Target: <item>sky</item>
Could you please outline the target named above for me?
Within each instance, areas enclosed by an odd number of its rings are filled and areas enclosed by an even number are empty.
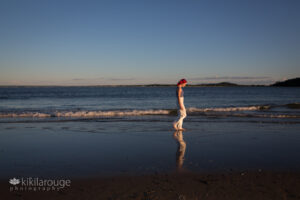
[[[124,84],[128,85],[137,84],[170,84],[175,83],[182,78],[186,78],[190,84],[228,82],[243,84],[267,84],[300,76],[300,0],[141,0],[95,0],[0,0],[0,85],[115,85]]]

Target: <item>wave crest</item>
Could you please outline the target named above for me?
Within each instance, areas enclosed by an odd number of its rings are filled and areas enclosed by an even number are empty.
[[[37,112],[5,112],[0,113],[0,118],[81,118],[90,118],[113,117],[140,116],[149,115],[176,115],[178,110],[172,109],[150,109],[148,110],[112,110],[104,111],[98,110],[86,111],[71,111]],[[268,105],[257,105],[255,106],[231,107],[202,108],[197,108],[195,107],[187,108],[187,113],[194,116],[220,116],[227,117],[231,116],[236,117],[256,117],[279,118],[300,118],[297,112],[293,114],[280,113],[282,114],[272,112],[268,113],[262,112],[261,114],[260,111],[267,110],[272,107]]]
[[[214,108],[196,108],[192,107],[187,109],[188,112],[227,112],[244,111],[248,111],[263,110],[268,109],[271,107],[269,106],[247,106],[243,107],[236,107]]]
[[[170,111],[166,110],[132,110],[130,111],[73,111],[65,111],[55,112],[51,114],[47,113],[34,112],[16,113],[4,113],[0,114],[1,119],[2,118],[31,118],[31,117],[35,118],[39,118],[60,117],[65,117],[80,118],[85,117],[83,118],[98,117],[104,117],[125,116],[129,116],[150,115],[168,115]]]

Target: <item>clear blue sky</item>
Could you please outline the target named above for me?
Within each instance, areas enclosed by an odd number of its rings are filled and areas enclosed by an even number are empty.
[[[300,0],[189,0],[138,0],[134,1],[126,0],[80,1],[72,0],[0,0],[0,85],[76,85],[121,84],[175,83],[184,76],[191,84],[201,83],[228,81],[239,83],[248,83],[267,84],[276,81],[300,76]]]

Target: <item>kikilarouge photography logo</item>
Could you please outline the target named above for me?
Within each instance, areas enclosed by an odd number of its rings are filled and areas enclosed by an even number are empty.
[[[67,179],[44,179],[28,177],[29,178],[23,178],[23,177],[19,179],[14,177],[8,181],[10,185],[9,189],[11,192],[14,191],[58,191],[66,188],[71,186],[71,180]]]

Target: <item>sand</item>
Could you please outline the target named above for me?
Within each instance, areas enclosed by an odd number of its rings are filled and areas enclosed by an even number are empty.
[[[72,180],[71,187],[57,191],[44,191],[36,192],[22,191],[24,192],[16,191],[10,192],[8,181],[1,180],[1,199],[69,199],[124,199],[139,199],[150,200],[161,199],[172,200],[176,199],[183,200],[194,199],[192,200],[203,199],[222,199],[226,200],[239,199],[270,199],[274,200],[279,199],[300,199],[300,173],[296,172],[250,171],[242,172],[210,173],[203,174],[186,172],[178,173],[159,174],[136,176],[118,176],[102,178],[89,178]]]
[[[181,134],[174,134],[173,130],[168,129],[169,122],[97,122],[43,123],[5,124],[0,127],[0,200],[18,199],[22,200],[73,199],[120,199],[169,200],[226,199],[231,200],[256,199],[300,199],[299,124],[271,123],[201,123],[187,122],[189,130]],[[50,178],[61,177],[71,180],[71,187],[58,191],[10,191],[11,186],[7,181],[14,177],[46,177]]]

